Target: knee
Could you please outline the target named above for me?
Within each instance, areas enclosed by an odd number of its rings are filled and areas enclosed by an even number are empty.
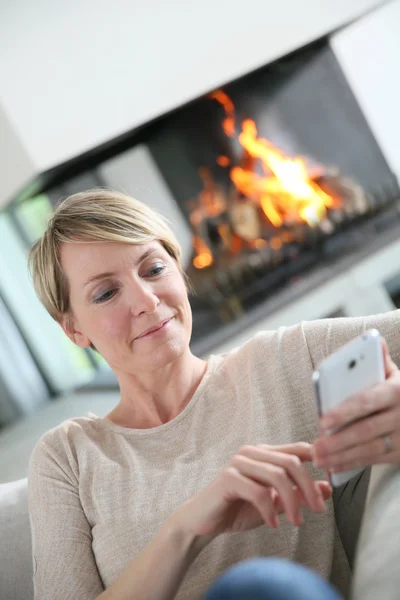
[[[227,599],[246,600],[250,598],[254,600],[291,599],[297,598],[301,600],[305,599],[309,600],[322,597],[334,599],[338,598],[329,587],[317,574],[302,566],[285,559],[273,558],[255,558],[238,563],[223,573],[214,584],[206,596],[205,600]],[[326,595],[320,595],[322,591],[327,592]]]
[[[238,600],[246,600],[250,598],[253,600],[265,600],[276,597],[276,588],[281,586],[283,581],[286,588],[293,575],[292,572],[289,578],[288,572],[293,565],[286,560],[278,559],[253,558],[239,563],[230,568],[221,575],[215,582],[206,596],[205,600],[210,600],[234,598]]]

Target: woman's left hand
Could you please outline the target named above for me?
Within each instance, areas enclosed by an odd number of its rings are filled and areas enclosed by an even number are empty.
[[[381,463],[400,464],[400,371],[391,359],[385,342],[383,341],[386,381],[349,398],[335,409],[325,415],[320,422],[322,433],[326,430],[336,429],[355,419],[362,419],[345,427],[338,432],[330,435],[322,435],[314,442],[314,462],[317,466],[326,468],[331,472],[347,471],[356,468]]]

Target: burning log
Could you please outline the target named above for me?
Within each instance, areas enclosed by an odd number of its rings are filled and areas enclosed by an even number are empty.
[[[348,214],[364,214],[368,209],[369,205],[367,197],[362,187],[350,178],[342,176],[338,171],[328,171],[316,177],[314,181],[321,189],[332,197],[334,201],[333,210],[343,211]]]
[[[232,203],[229,210],[229,216],[233,231],[241,238],[247,242],[257,240],[261,235],[261,228],[259,210],[253,203],[246,199],[240,197],[236,193],[236,198]]]

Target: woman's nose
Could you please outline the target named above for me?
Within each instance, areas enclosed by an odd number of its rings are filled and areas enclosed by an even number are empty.
[[[132,290],[131,307],[132,314],[135,316],[145,313],[151,314],[155,312],[160,302],[159,298],[154,292],[151,285],[146,282],[138,281],[140,282],[135,282],[134,289]]]

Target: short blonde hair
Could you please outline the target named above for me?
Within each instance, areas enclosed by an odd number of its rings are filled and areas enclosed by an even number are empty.
[[[131,244],[144,244],[157,240],[182,269],[181,248],[175,236],[161,215],[143,203],[123,193],[101,189],[93,189],[70,196],[57,207],[43,235],[32,247],[29,257],[29,266],[35,290],[39,298],[53,319],[60,323],[61,316],[69,312],[70,308],[68,281],[61,266],[60,255],[61,244],[67,242],[121,242]]]

